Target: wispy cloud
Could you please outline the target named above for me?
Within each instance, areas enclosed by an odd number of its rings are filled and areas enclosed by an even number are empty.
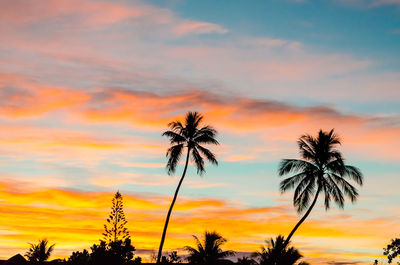
[[[173,31],[179,35],[184,34],[206,34],[215,33],[224,34],[228,32],[228,30],[219,25],[211,23],[203,22],[185,22],[187,23],[183,23],[176,26]]]
[[[277,101],[253,99],[239,96],[225,96],[193,89],[186,91],[171,92],[167,95],[130,90],[114,89],[104,89],[93,93],[54,89],[40,89],[32,92],[23,90],[15,91],[4,97],[8,103],[12,102],[12,107],[3,106],[0,113],[5,119],[30,118],[45,118],[58,113],[67,117],[67,124],[98,126],[109,126],[115,124],[133,125],[141,130],[161,132],[171,120],[179,119],[188,109],[201,111],[207,118],[209,123],[218,125],[219,129],[229,134],[239,136],[244,133],[253,133],[259,139],[273,139],[289,143],[306,131],[315,131],[321,128],[335,128],[345,138],[346,145],[354,152],[369,157],[370,153],[365,153],[366,144],[380,146],[381,152],[375,152],[375,159],[396,159],[399,154],[391,150],[400,129],[396,126],[399,117],[349,114],[343,113],[330,106],[317,106],[301,107]],[[25,146],[24,152],[38,148],[43,152],[51,153],[57,150],[70,150],[59,154],[78,153],[82,150],[93,150],[92,155],[98,155],[100,150],[104,155],[111,152],[129,152],[129,150],[141,150],[149,154],[163,154],[163,146],[161,138],[156,142],[150,139],[121,136],[93,136],[94,130],[89,128],[84,134],[77,131],[34,128],[6,127],[10,129],[3,132],[3,148],[12,148],[12,146]],[[245,157],[237,153],[223,154],[223,158],[227,161],[252,160],[259,155],[256,149],[249,146],[253,153]],[[63,96],[77,94],[71,101],[64,101]],[[266,145],[259,149],[267,152],[275,147]],[[25,93],[33,93],[28,97]],[[136,164],[136,166],[152,166]]]

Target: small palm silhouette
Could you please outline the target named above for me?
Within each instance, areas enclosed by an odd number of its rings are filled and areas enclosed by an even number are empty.
[[[48,244],[48,240],[46,239],[41,239],[43,240],[39,240],[38,244],[34,244],[30,243],[30,248],[26,254],[25,255],[28,259],[29,261],[42,263],[47,260],[50,256],[54,249],[55,244],[54,244],[50,246]]]
[[[279,235],[275,240],[272,238],[266,241],[268,247],[262,247],[260,251],[253,254],[254,257],[258,258],[258,265],[293,265],[295,264],[302,265],[308,264],[304,262],[296,263],[303,257],[297,249],[293,247],[289,247],[290,242],[286,242],[283,236]]]
[[[207,265],[215,265],[220,263],[224,261],[228,257],[234,255],[234,251],[222,251],[221,246],[227,241],[221,235],[215,232],[209,232],[205,231],[203,241],[202,243],[197,236],[193,236],[196,242],[196,246],[195,248],[188,246],[185,247],[185,249],[188,253],[187,259],[190,264]]]

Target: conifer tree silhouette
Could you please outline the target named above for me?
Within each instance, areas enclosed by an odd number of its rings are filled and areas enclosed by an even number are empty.
[[[129,232],[126,227],[127,222],[125,216],[123,209],[123,198],[120,192],[118,191],[112,200],[112,206],[110,214],[108,218],[107,217],[107,222],[104,226],[105,231],[103,234],[105,243],[108,243],[120,241],[124,241],[130,238]]]

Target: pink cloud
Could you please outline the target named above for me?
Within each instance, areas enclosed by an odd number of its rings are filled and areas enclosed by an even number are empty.
[[[400,158],[399,148],[392,148],[398,144],[397,136],[400,131],[395,125],[399,117],[362,116],[342,113],[331,107],[322,106],[308,107],[295,106],[276,101],[251,99],[239,96],[224,96],[198,90],[181,91],[168,95],[117,89],[106,89],[95,92],[73,91],[66,89],[51,89],[39,87],[35,89],[2,90],[4,103],[0,109],[0,115],[4,118],[16,120],[23,118],[39,118],[52,113],[61,113],[67,117],[69,123],[98,125],[103,124],[119,124],[132,125],[139,130],[160,131],[172,120],[180,118],[188,110],[198,110],[206,116],[209,123],[217,125],[220,130],[238,136],[250,133],[268,142],[281,142],[279,147],[272,144],[265,145],[261,148],[246,146],[252,154],[244,156],[237,153],[231,153],[229,145],[221,154],[226,161],[254,160],[264,152],[282,152],[286,147],[282,143],[291,143],[304,132],[312,133],[322,128],[327,130],[334,128],[345,137],[345,146],[349,152],[376,159],[395,159]],[[150,142],[138,144],[132,139],[122,142],[126,137],[109,141],[82,135],[75,135],[61,132],[57,137],[38,137],[34,142],[31,137],[29,145],[33,147],[41,146],[43,150],[74,149],[101,150],[106,153],[110,150],[126,150],[138,148],[149,153],[163,153],[161,144],[155,145]],[[29,144],[23,140],[28,136],[19,135],[16,139],[16,134],[9,134],[3,140],[6,147],[10,143]],[[372,153],[364,151],[376,145],[376,151]]]
[[[228,30],[219,25],[211,23],[203,22],[185,22],[187,23],[183,23],[176,26],[173,31],[177,34],[179,35],[190,34],[204,34],[215,33],[224,34],[228,32]]]
[[[48,20],[57,21],[67,18],[69,16],[76,16],[75,19],[77,19],[84,24],[93,25],[114,23],[129,18],[136,18],[145,15],[144,9],[136,8],[111,2],[100,1],[96,2],[88,0],[68,0],[48,1],[50,0],[41,1],[27,0],[29,1],[15,0],[5,0],[0,2],[0,16],[8,23],[22,24],[31,23],[35,23]]]

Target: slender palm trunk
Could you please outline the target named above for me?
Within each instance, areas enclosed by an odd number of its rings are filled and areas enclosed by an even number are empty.
[[[180,187],[182,183],[186,173],[188,165],[190,150],[188,147],[185,165],[183,172],[183,173],[177,187],[171,204],[168,212],[167,215],[165,223],[161,240],[158,253],[157,259],[157,263],[160,263],[162,255],[162,251],[165,238],[169,221],[171,213],[179,192]]]
[[[312,203],[309,208],[305,214],[296,225],[290,233],[288,237],[286,239],[284,243],[285,248],[288,244],[291,238],[300,225],[303,223],[308,216],[312,210],[316,203],[320,192],[320,188],[318,188],[317,193],[316,191],[315,197]]]

